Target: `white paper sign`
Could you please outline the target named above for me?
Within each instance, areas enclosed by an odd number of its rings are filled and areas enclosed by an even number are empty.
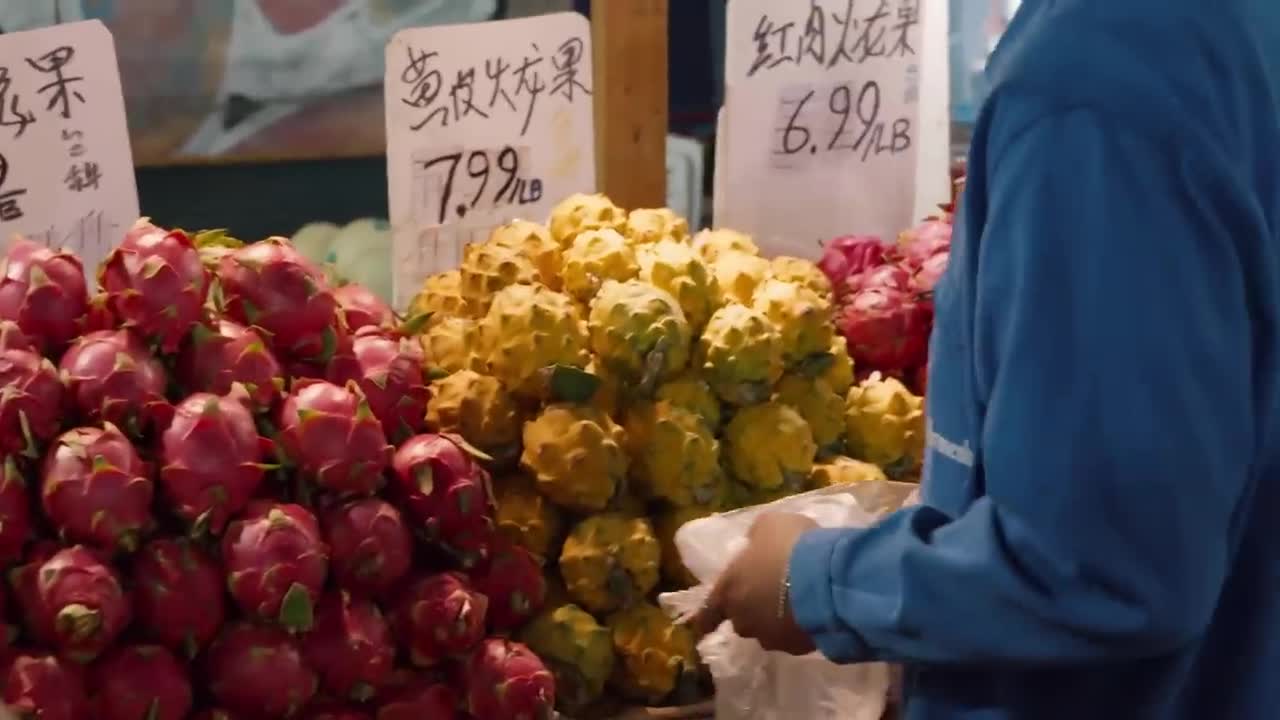
[[[101,21],[94,20],[0,35],[0,236],[5,242],[17,232],[53,247],[63,247],[80,254],[89,275],[138,218],[140,212],[122,91],[113,37]]]
[[[396,34],[387,46],[385,85],[389,203],[393,235],[393,284],[397,307],[404,307],[426,275],[458,266],[465,244],[485,239],[493,227],[517,218],[544,219],[557,202],[569,194],[595,190],[595,173],[590,24],[577,13],[558,13],[535,17],[473,24],[408,29]]]
[[[718,159],[722,206],[717,208],[717,224],[752,233],[767,253],[817,256],[822,241],[851,232],[881,234],[888,239],[912,222],[920,122],[919,92],[922,72],[924,0],[815,0],[781,3],[774,0],[730,0],[728,13],[725,103],[721,142],[729,141]]]

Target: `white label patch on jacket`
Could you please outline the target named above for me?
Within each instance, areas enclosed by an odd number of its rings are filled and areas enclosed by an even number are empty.
[[[974,453],[967,440],[962,443],[958,443],[943,436],[935,430],[932,418],[926,418],[927,446],[942,456],[970,468],[974,466]]]

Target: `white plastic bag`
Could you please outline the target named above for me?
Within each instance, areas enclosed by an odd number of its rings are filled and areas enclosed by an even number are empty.
[[[891,673],[885,664],[837,665],[817,653],[801,657],[765,651],[756,641],[741,638],[728,623],[703,638],[698,648],[716,683],[716,720],[880,720],[886,708]],[[810,517],[821,527],[868,527],[880,514],[902,506],[912,488],[898,483],[867,483],[823,489],[758,506],[721,514],[688,523],[677,532],[675,542],[684,563],[701,584],[686,591],[663,594],[658,600],[672,616],[686,621],[702,607],[714,581],[745,544],[745,535],[756,518],[764,512],[793,512]]]

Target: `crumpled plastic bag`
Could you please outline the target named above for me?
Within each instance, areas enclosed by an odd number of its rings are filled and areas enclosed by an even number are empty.
[[[716,686],[715,713],[716,720],[880,720],[884,713],[890,688],[890,668],[881,662],[839,666],[817,653],[802,657],[766,651],[755,641],[739,637],[727,623],[703,638],[697,648],[709,668]],[[684,564],[701,583],[691,589],[660,595],[659,602],[669,615],[686,622],[702,607],[715,580],[746,543],[746,533],[758,515],[768,512],[793,512],[810,517],[821,527],[867,527],[879,516],[905,504],[913,487],[899,483],[865,483],[826,488],[763,505],[712,516],[685,524],[676,534],[675,542]]]

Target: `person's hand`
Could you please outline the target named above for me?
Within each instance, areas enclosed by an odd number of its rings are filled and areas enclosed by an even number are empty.
[[[748,543],[722,574],[710,594],[706,605],[694,619],[694,623],[703,633],[713,631],[725,620],[730,621],[737,635],[757,640],[766,649],[801,655],[811,653],[816,647],[807,634],[796,624],[789,599],[783,593],[792,549],[801,536],[818,525],[803,515],[775,513],[760,516],[748,532]]]

